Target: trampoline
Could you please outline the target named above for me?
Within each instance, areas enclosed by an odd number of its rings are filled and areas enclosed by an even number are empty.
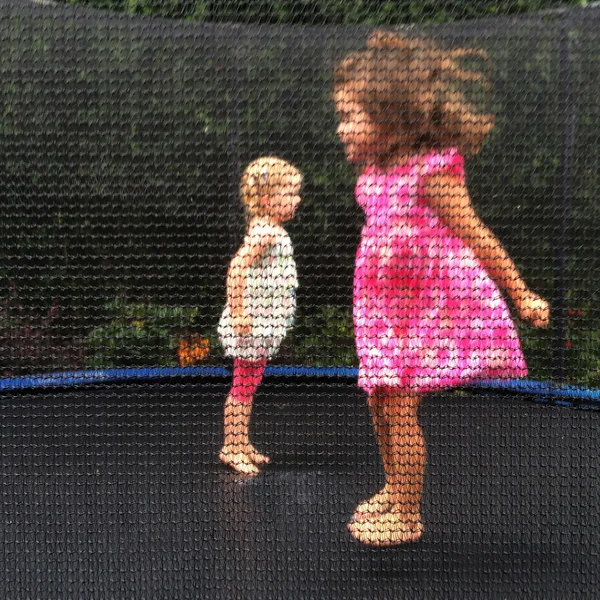
[[[385,477],[364,392],[356,384],[358,368],[352,329],[352,268],[363,220],[352,195],[356,174],[346,165],[336,137],[336,117],[331,98],[333,66],[348,53],[364,46],[372,27],[199,23],[116,14],[83,7],[0,0],[0,45],[8,50],[0,60],[0,200],[5,216],[1,246],[0,378],[0,595],[7,599],[189,599],[595,598],[600,587],[600,378],[598,214],[599,94],[598,7],[422,26],[417,30],[450,46],[478,44],[492,57],[498,133],[469,165],[469,186],[478,210],[510,251],[527,279],[551,300],[552,328],[531,331],[515,318],[530,373],[524,380],[485,380],[426,395],[418,411],[428,450],[422,511],[426,531],[420,541],[381,549],[355,541],[346,526],[357,504],[382,487]],[[239,199],[239,179],[246,163],[267,153],[286,157],[304,172],[304,202],[289,229],[298,266],[297,318],[257,391],[252,418],[252,441],[272,459],[257,477],[244,477],[218,461],[223,434],[223,404],[231,385],[231,363],[219,347],[217,324],[225,300],[228,263],[244,238],[245,225]],[[182,351],[202,340],[193,362]]]
[[[365,547],[352,539],[344,526],[355,505],[381,484],[382,475],[364,396],[353,384],[312,380],[290,383],[268,379],[256,405],[255,441],[273,460],[258,478],[244,479],[219,463],[216,452],[220,444],[223,395],[227,393],[227,382],[113,385],[98,389],[3,395],[2,528],[5,597],[222,598],[398,598],[408,594],[416,598],[545,598],[594,597],[598,584],[599,467],[597,459],[600,413],[538,404],[508,394],[485,396],[471,392],[457,397],[441,394],[426,399],[421,414],[429,451],[423,514],[428,527],[421,543],[382,550]]]

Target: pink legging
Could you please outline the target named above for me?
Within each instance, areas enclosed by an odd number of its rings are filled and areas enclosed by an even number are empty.
[[[264,370],[267,363],[266,359],[258,361],[249,361],[241,359],[234,359],[233,383],[229,395],[234,402],[245,404],[251,403],[255,393],[262,380]]]

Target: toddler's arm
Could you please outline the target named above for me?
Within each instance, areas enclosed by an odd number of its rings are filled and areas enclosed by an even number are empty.
[[[431,204],[441,218],[464,242],[470,246],[491,277],[505,290],[519,311],[522,318],[539,327],[547,326],[549,319],[549,304],[528,288],[506,251],[492,232],[479,218],[473,209],[467,188],[462,178],[452,174],[440,172],[429,176],[425,181],[425,192]]]
[[[274,235],[266,228],[260,226],[251,228],[244,242],[230,263],[227,279],[227,296],[233,321],[234,330],[237,335],[248,334],[252,326],[252,316],[244,313],[244,298],[248,269],[261,259],[264,254],[269,251],[274,242]]]

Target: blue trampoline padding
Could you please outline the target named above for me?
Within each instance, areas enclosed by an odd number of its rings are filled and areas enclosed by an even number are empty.
[[[72,386],[123,381],[158,379],[173,377],[227,377],[231,375],[231,370],[225,367],[205,366],[195,367],[166,367],[130,368],[95,370],[84,370],[15,377],[0,378],[0,392],[39,388]],[[564,385],[521,379],[509,380],[485,380],[467,385],[464,389],[479,389],[510,392],[538,396],[540,401],[554,401],[558,404],[570,405],[574,402],[580,403],[584,401],[591,406],[600,405],[600,389],[592,389],[581,386]],[[318,367],[277,365],[266,368],[266,376],[289,377],[357,378],[359,369],[347,367]]]

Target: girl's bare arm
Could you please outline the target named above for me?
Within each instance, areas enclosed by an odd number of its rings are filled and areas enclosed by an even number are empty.
[[[244,315],[244,308],[243,303],[248,269],[262,258],[274,243],[273,234],[263,231],[260,227],[252,230],[230,263],[227,279],[227,297],[233,319],[239,323],[239,334],[247,333],[251,326],[251,315]]]
[[[549,307],[546,301],[542,299],[528,288],[505,249],[491,231],[481,220],[474,211],[467,188],[462,179],[452,174],[438,173],[426,179],[425,192],[431,204],[443,221],[467,244],[472,248],[475,254],[491,277],[505,290],[519,311],[522,318],[531,322],[537,326],[547,326],[549,318]]]

